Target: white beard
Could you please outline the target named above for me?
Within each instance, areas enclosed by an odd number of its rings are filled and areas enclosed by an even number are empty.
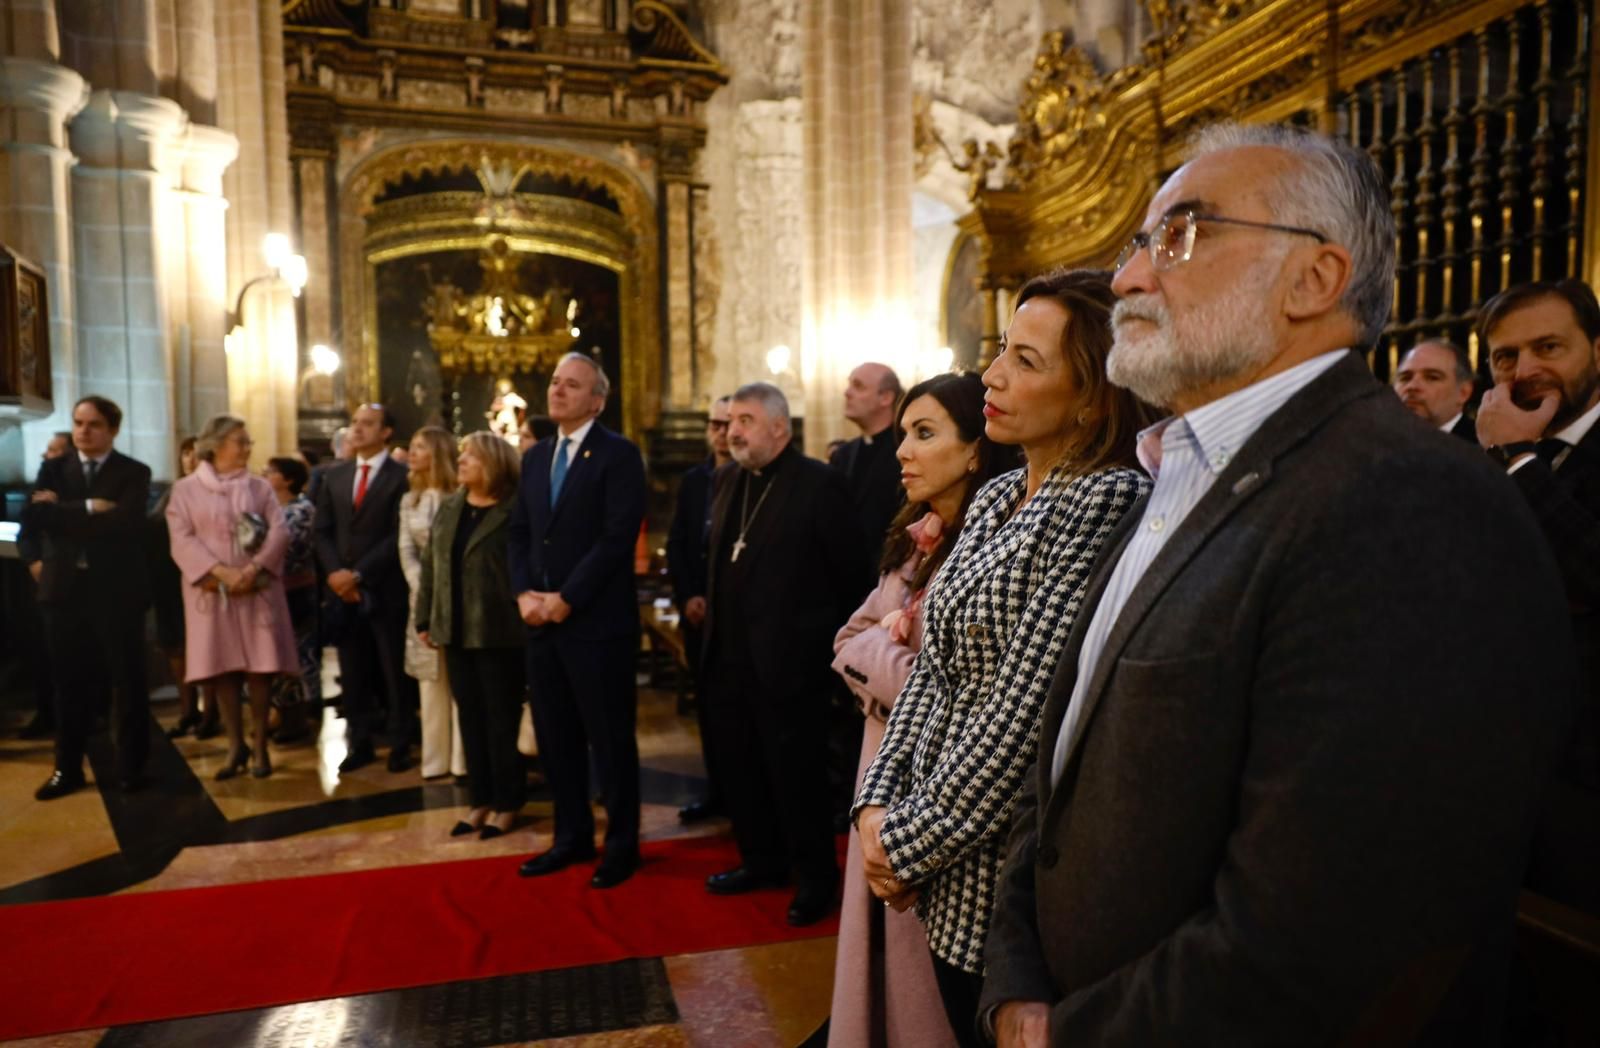
[[[1114,342],[1107,359],[1108,379],[1150,404],[1170,407],[1181,394],[1217,384],[1265,366],[1277,350],[1266,298],[1260,293],[1283,260],[1279,257],[1262,257],[1236,279],[1226,293],[1210,299],[1187,316],[1180,331],[1165,305],[1148,295],[1129,296],[1118,303],[1112,314]],[[1136,318],[1154,324],[1155,331],[1137,335],[1123,329],[1124,324]]]

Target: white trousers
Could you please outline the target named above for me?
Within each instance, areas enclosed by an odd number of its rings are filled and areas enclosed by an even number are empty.
[[[441,666],[437,680],[418,680],[421,711],[421,773],[423,777],[441,776],[446,774],[463,775],[467,774],[457,710],[450,691],[447,677]]]

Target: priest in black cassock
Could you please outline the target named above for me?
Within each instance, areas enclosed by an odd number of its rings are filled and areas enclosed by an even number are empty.
[[[849,375],[844,395],[845,417],[860,429],[861,435],[842,444],[830,458],[830,464],[845,473],[852,503],[871,552],[863,595],[876,583],[876,564],[889,526],[903,499],[895,436],[892,428],[896,404],[903,391],[897,374],[885,364],[870,362],[859,365]]]
[[[796,890],[787,919],[796,926],[818,922],[835,907],[838,881],[826,771],[827,732],[833,637],[855,606],[861,576],[872,567],[842,475],[792,446],[788,402],[777,386],[753,382],[733,395],[729,439],[734,462],[718,470],[713,504],[704,659],[707,742],[719,765],[742,865],[707,879],[713,894],[735,894],[794,881]]]

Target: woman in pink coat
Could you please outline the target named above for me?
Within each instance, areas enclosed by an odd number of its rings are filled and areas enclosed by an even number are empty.
[[[1016,453],[991,442],[985,434],[984,386],[976,373],[954,373],[937,376],[912,387],[902,399],[895,423],[903,438],[897,452],[907,497],[885,540],[879,584],[836,636],[834,669],[851,689],[866,719],[856,785],[859,791],[862,772],[876,755],[893,702],[910,674],[921,640],[920,596],[958,538],[967,506],[982,484],[1016,466]],[[828,1044],[837,1048],[956,1045],[943,1011],[924,933],[915,912],[890,910],[876,901],[859,873],[845,877]],[[855,829],[851,829],[846,871],[861,870],[861,843]]]
[[[255,762],[249,768],[258,779],[272,773],[267,747],[269,688],[272,675],[298,672],[298,658],[281,575],[289,538],[282,511],[268,481],[247,471],[252,441],[241,418],[221,414],[208,421],[196,440],[197,470],[174,485],[166,511],[173,557],[182,574],[186,632],[186,681],[211,683],[231,741],[231,753],[216,779],[229,779],[245,769],[253,751],[244,745],[240,698],[241,678],[248,691],[251,706]]]

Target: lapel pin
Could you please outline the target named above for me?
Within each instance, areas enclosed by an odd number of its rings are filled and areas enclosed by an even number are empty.
[[[1247,473],[1236,482],[1232,488],[1232,492],[1236,495],[1241,495],[1252,489],[1259,484],[1261,477],[1259,473],[1254,471]]]
[[[586,459],[592,455],[592,450],[585,450],[582,457]]]

